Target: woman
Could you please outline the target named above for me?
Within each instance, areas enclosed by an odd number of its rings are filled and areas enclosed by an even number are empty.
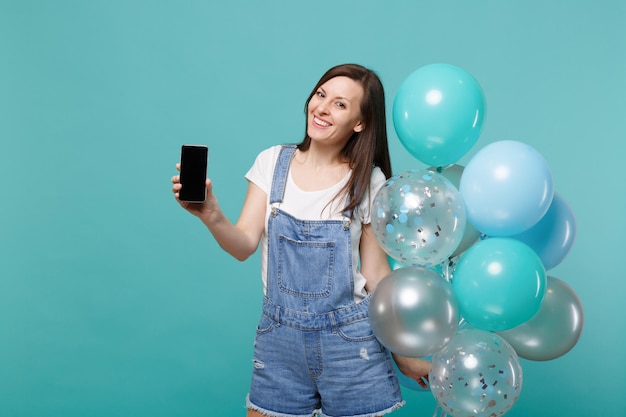
[[[331,68],[321,78],[306,101],[306,135],[302,142],[294,146],[275,146],[260,153],[246,176],[250,185],[237,224],[232,224],[221,211],[212,189],[212,181],[207,180],[207,198],[203,204],[179,202],[183,208],[200,218],[224,250],[239,260],[244,260],[254,253],[261,242],[264,291],[263,313],[255,337],[254,366],[251,387],[247,400],[248,416],[311,416],[318,412],[325,416],[373,416],[386,414],[402,406],[401,394],[389,352],[378,342],[371,330],[367,316],[369,296],[381,279],[390,272],[386,256],[376,241],[370,223],[371,202],[376,192],[391,174],[386,128],[384,89],[375,73],[359,65],[347,64]],[[429,363],[421,360],[394,356],[401,372],[424,384],[421,378],[427,376]],[[175,175],[173,191],[177,199],[181,188],[179,177]]]

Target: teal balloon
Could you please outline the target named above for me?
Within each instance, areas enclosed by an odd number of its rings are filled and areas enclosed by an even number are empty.
[[[390,267],[393,271],[394,270],[406,267],[411,265],[404,264],[400,262],[394,258],[388,255],[387,254],[387,259]]]
[[[541,307],[536,315],[526,322],[512,329],[497,333],[510,343],[520,357],[536,361],[545,361],[555,359],[562,356],[571,350],[577,343],[582,333],[584,322],[584,311],[581,301],[573,289],[563,281],[548,275],[547,290]]]
[[[415,71],[406,78],[401,85],[394,100],[392,111],[394,127],[400,141],[405,148],[412,156],[428,165],[442,166],[453,163],[466,154],[476,142],[481,132],[485,115],[485,99],[481,86],[467,71],[453,65],[441,63],[424,66]]]
[[[388,255],[387,254],[387,258],[390,268],[393,270],[399,269],[411,266],[415,266],[414,265],[406,264],[400,262],[392,257]],[[443,277],[443,273],[442,264],[435,264],[437,265],[425,266],[423,267],[434,272]]]
[[[491,143],[480,150],[472,157],[466,166],[460,182],[460,191],[466,207],[467,220],[482,233],[491,236],[509,236],[521,233],[536,224],[548,211],[554,195],[554,185],[551,170],[545,158],[535,149],[529,145],[518,141],[504,140]]]
[[[391,351],[403,356],[422,358],[440,350],[454,335],[458,329],[459,317],[458,305],[450,283],[433,271],[420,267],[410,266],[394,270],[380,281],[370,299],[368,309],[372,331],[381,343]]]
[[[458,301],[461,315],[467,322],[475,327],[490,331],[500,331],[510,329],[527,321],[538,312],[546,291],[546,274],[541,260],[532,248],[516,239],[503,237],[497,237],[479,241],[461,256],[454,273],[452,284]]]
[[[555,193],[551,204],[547,212],[538,223],[520,234],[511,236],[525,243],[535,250],[541,259],[546,270],[549,270],[560,264],[568,255],[575,241],[577,232],[577,225],[575,216],[572,209],[562,196],[557,193]]]

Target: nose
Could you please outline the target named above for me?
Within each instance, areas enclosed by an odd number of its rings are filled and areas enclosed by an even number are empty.
[[[328,101],[324,99],[325,100],[322,100],[318,103],[317,110],[320,114],[328,114],[329,112],[329,105]]]

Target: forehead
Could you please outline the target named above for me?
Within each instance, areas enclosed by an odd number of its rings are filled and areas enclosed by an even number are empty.
[[[364,92],[362,85],[358,82],[346,76],[337,76],[323,83],[320,87],[322,89],[329,95],[346,98],[352,100],[361,98]]]

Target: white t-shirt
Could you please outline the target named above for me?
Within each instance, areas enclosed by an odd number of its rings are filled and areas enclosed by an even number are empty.
[[[283,201],[280,205],[280,209],[302,220],[343,220],[342,210],[346,202],[346,198],[339,198],[330,205],[327,204],[348,181],[351,171],[340,181],[332,187],[317,191],[302,191],[295,183],[292,178],[290,168],[287,180]],[[359,261],[359,246],[361,234],[361,225],[371,223],[371,204],[376,193],[385,182],[386,178],[380,168],[374,167],[371,177],[369,193],[365,195],[355,214],[355,218],[351,222],[350,229],[352,245],[354,288],[354,295],[356,303],[368,296],[365,287],[365,279],[358,269]],[[270,202],[270,195],[274,170],[281,147],[280,145],[263,150],[257,157],[253,165],[245,176],[247,180],[253,183],[263,190],[267,196],[267,204],[265,216],[265,226],[261,241],[262,276],[264,292],[267,292],[267,254],[268,242],[267,231],[269,215],[271,211]]]

